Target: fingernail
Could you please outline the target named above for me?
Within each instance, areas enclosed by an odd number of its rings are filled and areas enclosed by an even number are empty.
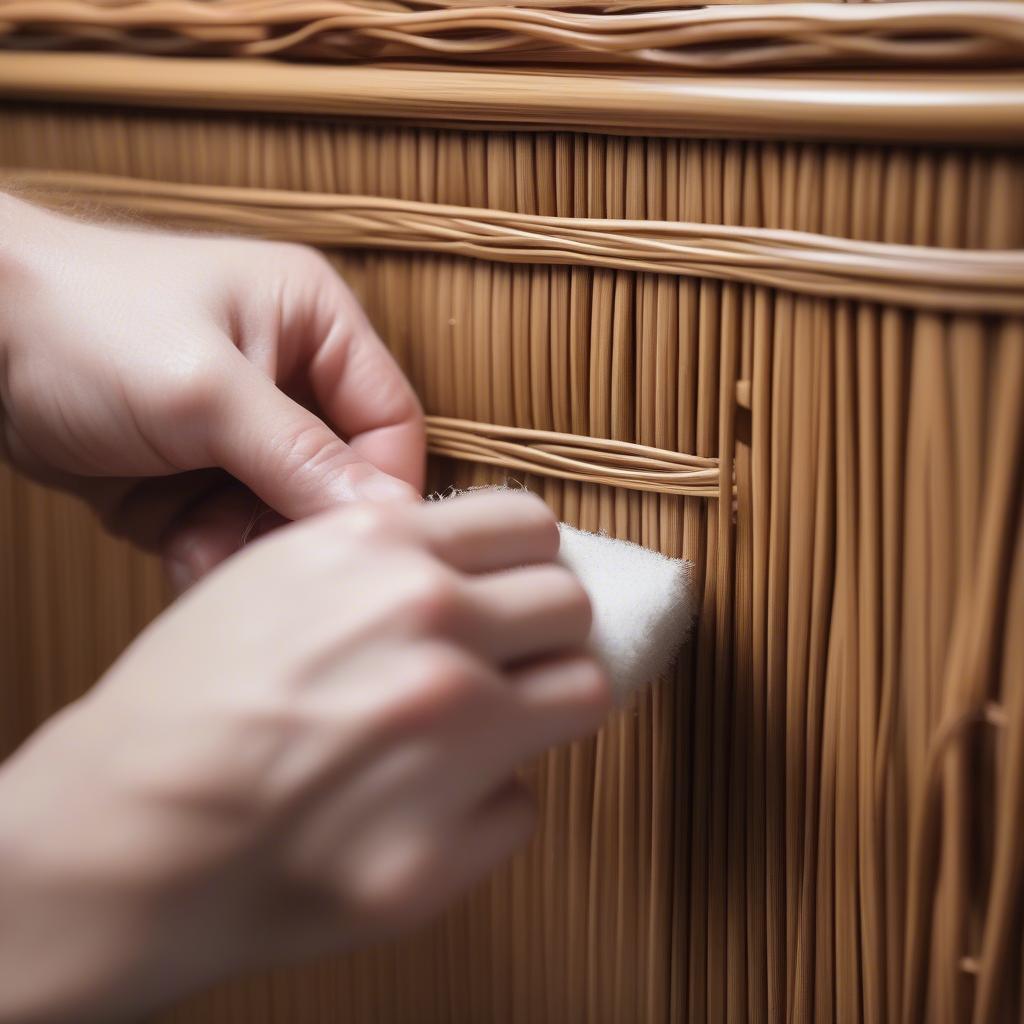
[[[420,496],[409,484],[381,473],[376,473],[358,481],[353,486],[354,495],[358,499],[376,502],[407,501],[418,500]]]

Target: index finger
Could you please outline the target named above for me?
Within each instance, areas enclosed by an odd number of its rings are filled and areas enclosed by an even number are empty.
[[[528,492],[503,491],[496,489],[482,489],[439,502],[431,502],[417,507],[415,511],[425,541],[435,555],[459,571],[470,574],[486,573],[551,561],[557,558],[560,542],[556,517],[539,497]]]

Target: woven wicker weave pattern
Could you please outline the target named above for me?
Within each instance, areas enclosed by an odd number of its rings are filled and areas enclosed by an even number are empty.
[[[12,103],[0,106],[0,165],[28,176],[73,175],[73,180],[135,178],[173,193],[174,184],[227,190],[233,197],[267,191],[335,197],[364,196],[546,217],[678,222],[803,232],[843,239],[959,250],[1024,249],[1024,163],[1013,149],[758,142],[614,137],[569,132],[489,131],[358,124],[319,118],[278,118],[245,113],[176,112]]]
[[[61,54],[18,83],[25,62],[6,61],[0,83],[21,99],[0,109],[0,165],[73,188],[104,176],[79,210],[102,213],[102,189],[113,188],[117,213],[157,200],[211,213],[204,226],[236,230],[238,208],[275,213],[253,230],[314,232],[301,209],[330,214],[319,240],[410,377],[432,418],[432,487],[463,486],[514,476],[544,496],[561,518],[693,560],[701,606],[698,627],[675,673],[590,741],[553,752],[529,770],[540,804],[540,832],[531,849],[437,925],[406,943],[230,986],[167,1015],[183,1024],[244,1024],[270,1019],[520,1024],[831,1020],[999,1024],[1021,1008],[1020,807],[1024,805],[1024,632],[1014,626],[1024,618],[1024,316],[996,310],[947,312],[881,299],[829,297],[681,272],[546,262],[538,250],[524,263],[424,250],[424,226],[442,205],[509,239],[539,218],[554,220],[554,240],[599,221],[626,221],[639,239],[651,221],[702,227],[702,241],[793,230],[825,237],[839,254],[849,240],[959,253],[964,283],[976,256],[1024,248],[1024,161],[995,130],[969,150],[972,100],[1020,116],[1014,88],[970,86],[973,74],[940,76],[939,92],[917,93],[940,146],[921,147],[907,106],[882,123],[885,79],[858,125],[860,145],[754,141],[747,131],[758,82],[732,94],[731,141],[646,136],[695,131],[656,110],[637,128],[635,104],[605,117],[632,137],[598,135],[592,113],[621,87],[642,95],[653,78],[593,75],[550,116],[554,131],[503,130],[508,79],[566,83],[567,76],[445,73],[446,82],[499,81],[471,132],[448,84],[425,99],[433,125],[424,125],[409,101],[434,73],[419,69],[394,92],[396,72],[235,61],[154,60],[90,54],[88,88],[72,74],[48,88]],[[0,516],[13,557],[0,565],[0,592],[24,594],[25,629],[0,618],[6,671],[34,681],[18,729],[78,694],[158,604],[153,572],[95,535],[65,503],[19,484],[3,489]],[[635,478],[586,479],[598,464],[666,475],[687,458],[697,473],[716,471],[717,495],[637,489]],[[360,245],[406,231],[411,249],[344,248],[332,217],[348,204],[390,215],[359,236]],[[574,461],[570,478],[535,473],[553,456]],[[857,106],[839,75],[829,111]],[[376,99],[373,122],[344,122],[360,104]],[[820,118],[798,137],[836,138]],[[196,65],[209,76],[182,85],[174,79]],[[341,81],[362,83],[359,97],[339,96]],[[954,120],[945,101],[959,95],[966,105]]]
[[[934,0],[880,5],[776,4],[640,11],[622,4],[611,13],[581,13],[579,5],[554,3],[523,5],[417,2],[374,5],[344,0],[142,0],[113,4],[97,0],[0,0],[0,32],[14,45],[77,46],[159,54],[211,53],[244,56],[283,56],[335,60],[399,57],[438,57],[489,62],[554,61],[625,63],[701,71],[826,66],[1021,64],[1024,60],[1024,11],[1018,3],[1000,0]]]

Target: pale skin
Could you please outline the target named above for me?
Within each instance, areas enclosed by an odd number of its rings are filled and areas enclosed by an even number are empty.
[[[112,530],[162,554],[183,596],[144,631],[89,693],[56,715],[0,767],[0,1022],[127,1020],[237,970],[361,946],[409,929],[433,915],[521,846],[533,830],[533,806],[516,770],[542,750],[594,731],[610,709],[608,680],[583,649],[591,613],[580,583],[556,562],[559,536],[550,510],[529,494],[479,493],[440,504],[420,502],[426,443],[416,397],[346,287],[320,257],[301,247],[130,230],[69,220],[0,195],[0,395],[3,453],[22,472],[85,497]],[[297,520],[243,544],[258,497],[277,514],[262,524]]]

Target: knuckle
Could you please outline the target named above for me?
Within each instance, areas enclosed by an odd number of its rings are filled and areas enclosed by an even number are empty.
[[[365,736],[380,745],[405,742],[412,737],[421,737],[455,719],[463,719],[478,705],[483,694],[482,672],[470,656],[455,648],[440,644],[412,646],[405,659],[396,666],[394,687],[361,725]]]
[[[546,724],[551,726],[555,741],[564,742],[590,732],[599,727],[616,706],[614,690],[607,670],[594,655],[581,652],[552,662],[541,669],[541,678],[545,680],[542,689],[536,691],[530,684],[523,693],[522,710],[527,721],[543,730]],[[538,678],[529,673],[531,685]],[[541,722],[535,717],[539,711]]]
[[[383,931],[390,932],[404,930],[420,922],[430,909],[423,893],[429,889],[432,860],[425,846],[411,837],[393,840],[385,854],[370,858],[346,888],[345,902],[361,916]]]
[[[467,703],[480,687],[481,672],[479,667],[471,657],[453,646],[439,645],[422,652],[417,690],[420,700],[431,713],[440,714]]]
[[[208,416],[220,402],[224,394],[225,369],[224,360],[211,355],[200,355],[194,358],[181,361],[162,379],[158,396],[156,401],[164,418],[176,423],[185,423]]]
[[[542,571],[545,576],[543,584],[550,601],[571,618],[573,624],[585,637],[592,624],[592,605],[588,594],[577,576],[570,570],[561,566],[553,566]]]
[[[615,703],[613,690],[609,674],[605,668],[595,657],[582,658],[579,668],[579,680],[578,689],[580,701],[585,708],[592,712],[598,720],[602,720],[613,710]]]
[[[516,502],[519,514],[526,520],[529,525],[534,526],[538,529],[547,531],[556,541],[558,536],[558,518],[544,499],[528,490],[523,490],[517,494],[513,493],[509,497]]]
[[[381,503],[361,503],[348,506],[339,511],[335,520],[337,525],[346,538],[360,545],[374,546],[393,542],[404,537],[402,510],[398,507]]]
[[[438,644],[414,645],[407,649],[403,659],[396,664],[394,674],[395,686],[371,715],[365,731],[381,744],[401,743],[412,737],[421,737],[454,721],[480,718],[489,693],[486,668],[467,653],[452,645]]]
[[[423,634],[433,634],[447,632],[459,617],[463,600],[462,589],[458,579],[452,571],[446,569],[438,563],[429,562],[409,574],[402,603],[401,613],[413,630]]]
[[[285,475],[296,476],[305,471],[323,471],[337,468],[342,469],[349,460],[346,446],[325,425],[314,417],[307,418],[278,439],[276,446],[283,462]]]
[[[307,486],[310,481],[329,479],[336,484],[349,501],[357,501],[360,489],[367,478],[376,475],[376,470],[362,459],[320,419],[311,413],[301,416],[275,439],[273,446],[278,457],[283,477],[299,487]]]
[[[540,497],[530,492],[525,492],[514,496],[519,507],[519,514],[530,531],[535,534],[546,550],[550,552],[549,557],[554,558],[557,554],[559,547],[558,521],[553,511]]]
[[[541,550],[541,558],[551,560],[556,557],[559,547],[558,521],[553,511],[538,495],[528,491],[500,490],[483,492],[476,498],[482,502],[490,502],[494,513],[516,528],[529,534]]]

